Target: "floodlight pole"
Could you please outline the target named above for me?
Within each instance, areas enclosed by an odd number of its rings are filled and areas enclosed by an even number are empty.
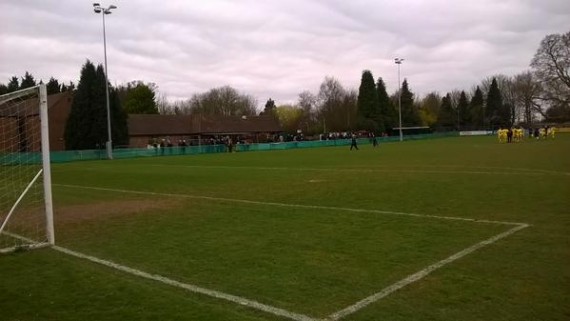
[[[399,98],[398,102],[399,106],[399,139],[401,143],[403,141],[402,122],[401,103],[401,92],[400,73],[400,66],[404,60],[405,59],[399,58],[395,58],[395,62],[398,66],[398,92]]]
[[[106,51],[106,36],[105,15],[110,14],[112,9],[116,9],[116,6],[112,5],[107,8],[102,7],[97,3],[93,3],[95,13],[101,13],[102,17],[103,28],[104,48],[104,60],[106,96],[107,125],[107,129],[108,139],[106,143],[107,159],[113,159],[112,141],[111,122],[110,104],[108,80],[107,52]]]

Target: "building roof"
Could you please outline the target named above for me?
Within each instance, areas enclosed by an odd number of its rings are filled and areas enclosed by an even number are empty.
[[[128,119],[129,131],[129,136],[157,136],[178,135],[201,134],[236,134],[259,133],[273,133],[282,131],[278,122],[273,116],[248,116],[244,117],[232,116],[207,116],[197,115],[193,116],[169,115],[130,114]]]
[[[129,136],[152,136],[175,135],[181,135],[191,133],[191,125],[192,121],[191,116],[167,115],[145,114],[128,114],[128,120]]]
[[[194,120],[193,125],[193,133],[212,134],[234,134],[257,133],[265,133],[280,132],[281,130],[279,123],[273,116],[245,116],[241,117],[233,116],[198,116],[199,121]]]
[[[15,117],[30,116],[34,116],[39,114],[39,97],[36,97],[23,100],[14,99],[4,104],[0,105],[0,117]],[[60,100],[72,95],[71,91],[64,92],[50,95],[47,98],[48,105],[48,109],[57,104]]]

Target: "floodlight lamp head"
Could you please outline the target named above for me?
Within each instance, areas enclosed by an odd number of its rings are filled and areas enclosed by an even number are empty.
[[[118,7],[114,5],[112,5],[108,8],[111,9],[115,9]]]
[[[102,10],[100,9],[102,8],[96,7],[94,9],[95,14],[96,13],[101,13]]]
[[[93,3],[93,6],[96,7],[100,7],[100,4],[98,3]]]
[[[105,9],[104,12],[104,14],[111,14],[112,12],[111,13],[110,9]]]

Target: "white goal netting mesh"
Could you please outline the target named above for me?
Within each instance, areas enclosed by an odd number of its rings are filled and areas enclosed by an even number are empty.
[[[42,162],[42,152],[41,107],[42,97],[46,103],[45,87],[41,91],[39,86],[0,96],[0,252],[6,252],[48,244],[49,238],[47,228],[46,207],[44,189],[44,176]]]

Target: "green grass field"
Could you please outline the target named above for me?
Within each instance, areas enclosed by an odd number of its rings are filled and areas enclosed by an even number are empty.
[[[555,140],[499,145],[493,137],[464,137],[385,144],[374,150],[369,144],[351,152],[348,147],[264,152],[179,156],[52,165],[57,245],[64,248],[183,283],[240,297],[309,319],[379,320],[570,320],[570,135],[560,135]],[[52,249],[43,249],[0,256],[0,320],[288,320],[251,307],[137,276]],[[468,248],[511,230],[518,222],[530,225],[435,268],[430,274],[342,315],[334,314]]]

